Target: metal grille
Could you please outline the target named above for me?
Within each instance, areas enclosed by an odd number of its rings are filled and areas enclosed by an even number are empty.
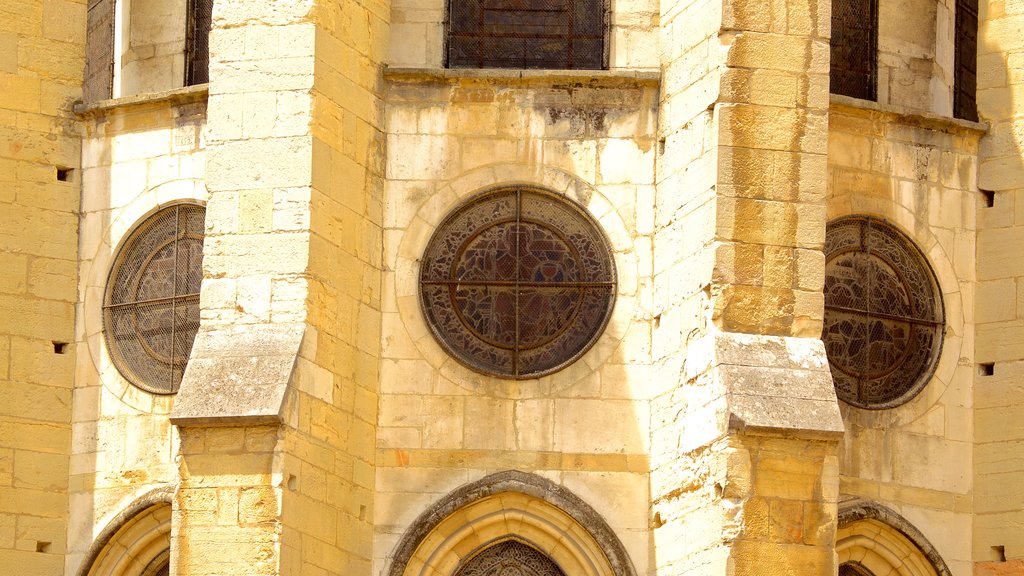
[[[852,216],[828,224],[825,251],[826,260],[824,340],[837,393],[844,402],[863,408],[877,409],[893,407],[910,400],[924,387],[933,371],[941,350],[944,321],[942,302],[935,278],[924,257],[908,238],[885,222],[870,217]]]
[[[90,0],[88,4],[85,77],[83,87],[83,99],[88,102],[111,98],[112,92],[114,57],[114,0]]]
[[[878,18],[877,0],[834,0],[832,6],[832,19],[830,89],[832,93],[868,100],[876,100],[877,70],[877,40]]]
[[[603,69],[606,58],[605,40],[608,17],[605,0],[449,0],[447,61],[450,68],[532,68],[555,69]]]
[[[114,364],[127,379],[140,388],[157,394],[169,394],[177,391],[199,326],[199,297],[202,269],[205,209],[196,205],[184,204],[163,209],[147,220],[128,238],[118,256],[108,282],[104,311],[104,327],[107,344]]]
[[[423,259],[420,278],[422,307],[433,332],[444,348],[463,364],[487,374],[523,379],[537,377],[557,370],[578,358],[595,343],[611,315],[615,294],[615,271],[608,244],[596,224],[581,208],[545,192],[531,189],[506,189],[481,196],[447,218],[432,237]]]
[[[489,547],[471,558],[462,566],[456,570],[455,576],[564,576],[563,572],[554,561],[544,554],[530,546],[515,540],[508,540]]]
[[[212,24],[212,16],[213,0],[189,0],[188,30],[186,48],[186,85],[194,85],[209,83],[209,35]]]
[[[866,568],[861,564],[857,562],[848,562],[840,565],[838,572],[838,576],[874,576],[872,572]]]
[[[957,0],[956,9],[956,16],[954,98],[954,117],[974,121],[978,120],[976,101],[976,74],[977,52],[978,14],[977,0]]]

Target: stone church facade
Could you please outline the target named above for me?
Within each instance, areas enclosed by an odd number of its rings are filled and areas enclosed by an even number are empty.
[[[79,576],[350,575],[698,575],[991,576],[1024,573],[1024,119],[1023,12],[1013,2],[902,0],[0,0],[0,573]]]

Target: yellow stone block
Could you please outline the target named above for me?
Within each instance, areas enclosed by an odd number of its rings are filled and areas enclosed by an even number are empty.
[[[0,74],[0,93],[5,94],[3,107],[10,110],[28,112],[40,112],[40,80],[34,77],[8,74]]]

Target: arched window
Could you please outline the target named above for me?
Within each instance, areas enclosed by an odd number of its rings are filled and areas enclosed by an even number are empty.
[[[636,572],[623,545],[601,515],[569,490],[544,478],[520,471],[508,470],[495,473],[452,491],[421,513],[408,528],[391,555],[391,565],[382,573],[386,576],[430,576],[440,574],[452,574],[458,576],[538,576],[636,576]]]
[[[878,57],[878,0],[834,0],[832,6],[830,93],[868,100],[876,100]]]
[[[855,500],[840,504],[835,548],[839,565],[838,576],[880,576],[885,575],[916,576],[951,576],[951,572],[935,548],[918,530],[899,514],[885,507],[869,501]]]
[[[171,490],[159,489],[144,497],[115,517],[99,535],[87,552],[84,560],[75,576],[168,576],[170,565],[170,539],[172,507],[170,501]]]
[[[606,64],[608,16],[606,0],[450,0],[447,27],[447,67],[457,68],[603,69]]]

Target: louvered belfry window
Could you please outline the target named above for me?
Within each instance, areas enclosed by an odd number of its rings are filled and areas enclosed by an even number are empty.
[[[825,307],[823,337],[837,395],[842,400],[857,407],[872,409],[890,408],[909,401],[927,384],[935,369],[942,346],[944,323],[944,311],[939,287],[926,258],[908,237],[886,222],[869,216],[848,216],[828,223],[824,251],[826,258],[824,295]]]
[[[877,60],[878,7],[877,0],[834,0],[832,6],[831,64],[830,75],[830,92],[836,94],[867,100],[876,100],[877,72]]]
[[[212,14],[213,0],[189,0],[187,40],[186,45],[186,80],[185,84],[190,86],[209,83],[209,34],[212,23]]]
[[[597,341],[610,318],[614,303],[616,286],[614,261],[607,241],[590,215],[581,207],[554,194],[530,188],[509,188],[481,195],[450,215],[438,228],[429,243],[421,262],[420,299],[426,320],[441,346],[460,362],[483,373],[508,378],[523,379],[539,377],[561,369],[579,358]]]
[[[592,69],[604,69],[606,60],[606,36],[608,13],[605,0],[449,0],[447,64],[449,68]]]
[[[199,325],[199,293],[202,276],[202,265],[205,224],[205,209],[199,205],[183,204],[162,209],[142,223],[127,239],[119,252],[108,281],[104,310],[104,334],[111,359],[122,375],[136,386],[152,393],[167,394],[177,392]]]
[[[976,75],[977,55],[978,5],[977,0],[957,0],[955,17],[956,25],[955,45],[954,108],[954,117],[974,121],[978,120],[976,101]]]

